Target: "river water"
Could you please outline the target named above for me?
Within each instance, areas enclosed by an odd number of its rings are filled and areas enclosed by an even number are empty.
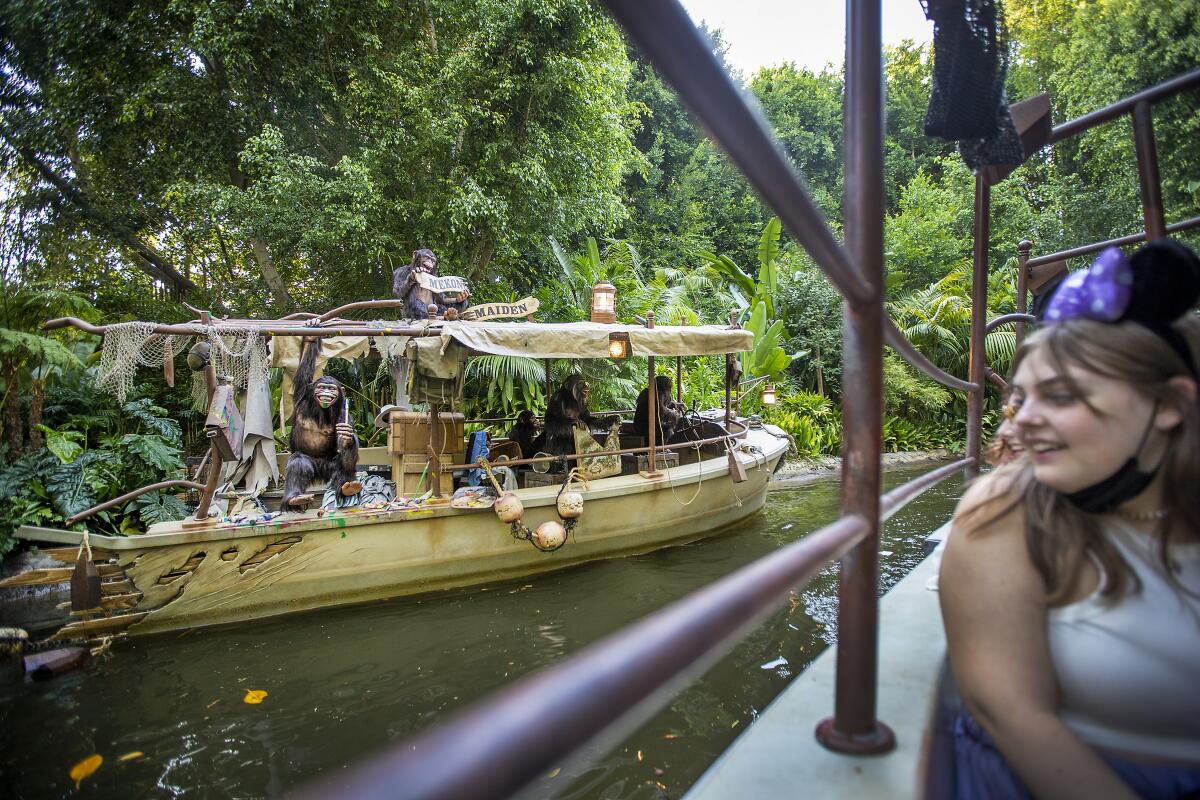
[[[520,675],[550,664],[638,618],[837,518],[837,482],[827,479],[801,488],[771,491],[765,510],[713,539],[635,557],[611,560],[511,583],[293,616],[232,627],[122,641],[88,667],[44,683],[23,683],[15,669],[0,669],[0,796],[7,798],[249,798],[277,796],[326,770],[341,768],[367,753],[417,732]],[[538,781],[531,796],[562,798],[678,798],[793,677],[834,640],[836,575],[828,568],[660,711],[589,766],[567,764]],[[887,523],[881,548],[883,584],[890,588],[922,558],[924,537],[948,518],[961,484],[952,478],[924,495]],[[94,753],[105,759],[78,792],[68,774],[73,765]],[[892,487],[922,472],[918,470],[885,473],[885,484]],[[243,702],[247,690],[265,690],[268,696],[257,706]]]

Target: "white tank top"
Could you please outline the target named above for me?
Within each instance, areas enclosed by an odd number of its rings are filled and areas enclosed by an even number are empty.
[[[1050,610],[1048,617],[1049,648],[1059,686],[1060,717],[1084,742],[1120,755],[1200,766],[1200,542],[1172,547],[1171,564],[1179,583],[1193,595],[1181,593],[1165,576],[1154,538],[1116,519],[1107,532],[1141,582],[1141,591],[1129,592],[1114,604],[1102,603],[1099,590],[1077,603]]]

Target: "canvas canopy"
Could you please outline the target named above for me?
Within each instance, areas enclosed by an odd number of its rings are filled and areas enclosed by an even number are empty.
[[[628,334],[631,356],[665,356],[718,355],[752,350],[754,344],[753,332],[713,325],[695,326],[667,326],[647,328],[641,326],[584,322],[564,323],[448,322],[441,327],[443,338],[450,337],[474,352],[501,355],[525,356],[532,358],[609,358],[610,333]]]

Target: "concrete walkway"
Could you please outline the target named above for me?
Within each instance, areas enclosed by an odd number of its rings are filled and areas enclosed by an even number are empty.
[[[818,744],[813,733],[817,723],[833,713],[835,648],[830,648],[790,685],[706,772],[685,796],[685,800],[745,800],[749,798],[915,798],[919,796],[922,741],[934,700],[934,689],[946,649],[937,593],[926,586],[936,576],[937,558],[926,558],[881,600],[879,718],[894,730],[898,743],[896,750],[884,756],[854,757],[832,753]]]

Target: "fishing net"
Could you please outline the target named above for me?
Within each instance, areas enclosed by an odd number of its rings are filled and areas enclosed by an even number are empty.
[[[154,334],[157,324],[145,322],[126,322],[107,325],[103,340],[99,370],[96,387],[114,394],[119,402],[123,404],[134,383],[138,365],[162,369],[168,351],[171,359],[180,354],[189,344],[191,337]]]
[[[102,347],[97,387],[113,394],[122,404],[134,385],[138,366],[144,366],[161,370],[168,353],[172,359],[181,353],[196,339],[210,342],[210,359],[218,377],[228,377],[231,384],[241,389],[267,381],[269,363],[265,338],[257,329],[250,328],[236,331],[218,331],[214,326],[203,326],[197,337],[155,334],[156,323],[142,322],[126,322],[107,325]],[[207,406],[207,390],[203,372],[193,373],[192,396],[198,408]]]
[[[1008,63],[1007,37],[1000,0],[921,0],[927,18],[935,22],[933,79],[930,100],[925,120],[925,134],[959,142],[960,153],[969,167],[976,169],[987,165],[1020,164],[1024,157],[1024,151],[1008,109],[1004,86]]]
[[[209,357],[217,377],[227,379],[230,385],[242,390],[267,383],[269,359],[265,337],[256,329],[251,328],[234,331],[220,331],[212,326],[205,326],[198,338],[202,341],[207,341],[211,346]],[[193,377],[193,398],[199,409],[207,405],[207,389],[203,372],[194,372]]]

